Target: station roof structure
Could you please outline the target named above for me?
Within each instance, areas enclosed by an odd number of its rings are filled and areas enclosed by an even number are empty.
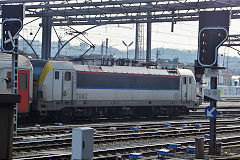
[[[17,4],[25,4],[25,17],[44,17],[48,16],[53,17],[53,25],[56,26],[83,25],[94,25],[117,24],[157,22],[166,22],[189,21],[198,21],[199,11],[227,10],[231,10],[232,14],[231,18],[236,19],[240,18],[240,0],[1,0],[0,5]]]
[[[185,21],[198,21],[200,11],[212,11],[227,10],[231,11],[231,19],[240,19],[240,0],[0,0],[0,17],[1,15],[1,5],[11,5],[24,4],[25,8],[25,17],[33,18],[33,20],[24,24],[25,25],[42,18],[48,19],[47,21],[53,26],[68,26],[72,30],[75,35],[68,42],[79,35],[84,33],[89,30],[98,26],[110,24],[123,24],[168,22],[172,23],[172,29],[176,22]],[[240,35],[229,36],[229,38],[224,45],[229,47],[236,46],[240,46],[240,41],[239,39]],[[89,25],[92,26],[81,32],[80,32],[70,26]],[[42,33],[46,36],[44,42],[52,38],[48,37],[51,33]],[[47,46],[50,55],[50,44],[44,44],[43,47]],[[46,28],[46,23],[43,31],[47,31],[52,28]],[[55,57],[59,54],[61,49],[65,46],[66,42],[55,56]],[[29,42],[29,45],[37,56],[36,53]],[[40,27],[45,25],[43,24],[39,24]],[[239,54],[240,50],[234,49],[237,50]],[[57,30],[53,27],[55,32]],[[40,28],[39,28],[36,34],[37,34]]]

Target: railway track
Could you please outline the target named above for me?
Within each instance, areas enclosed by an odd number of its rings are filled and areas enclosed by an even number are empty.
[[[104,134],[125,133],[131,133],[130,127],[134,126],[136,128],[140,130],[138,131],[149,131],[159,129],[167,129],[164,125],[168,124],[171,125],[168,129],[172,128],[181,127],[181,125],[186,125],[183,127],[195,127],[194,124],[198,124],[202,126],[202,127],[207,126],[209,125],[209,121],[205,120],[202,120],[190,122],[190,120],[186,121],[182,121],[162,122],[142,122],[127,124],[126,123],[120,124],[112,124],[108,125],[102,124],[94,125],[96,124],[88,125],[87,126],[95,129],[95,133],[98,134]],[[71,133],[73,128],[86,126],[86,125],[66,125],[68,126],[61,126],[39,127],[41,128],[32,127],[31,129],[27,128],[23,128],[18,130],[18,137],[15,137],[15,139],[19,139],[20,140],[24,137],[30,136],[34,136],[55,135],[66,134]],[[218,125],[228,125],[229,123],[234,124],[240,124],[240,119],[230,119],[226,120],[218,120]]]
[[[130,125],[114,125],[118,129],[114,131],[109,131],[109,128],[114,127],[111,125],[100,127],[96,127],[95,131],[96,135],[94,136],[94,140],[95,148],[97,149],[104,145],[107,146],[110,144],[113,144],[121,142],[134,141],[140,141],[150,139],[159,139],[163,140],[168,138],[191,137],[198,136],[202,136],[209,133],[209,126],[207,121],[202,121],[197,124],[200,124],[201,128],[197,128],[193,125],[197,122],[190,122],[186,123],[186,126],[180,127],[181,122],[172,122],[170,127],[163,127],[163,123],[158,124],[154,123],[152,124],[148,124],[144,123],[139,130],[133,131],[128,129]],[[35,151],[33,150],[39,151],[49,149],[47,150],[56,149],[61,150],[61,148],[65,148],[70,150],[71,146],[71,133],[65,134],[52,136],[48,136],[28,138],[23,138],[24,141],[14,142],[14,153],[17,157],[18,153],[24,152]],[[222,120],[218,122],[217,134],[220,134],[238,132],[240,132],[240,126],[237,126],[240,122],[239,120]],[[60,127],[61,133],[62,133],[63,128]],[[223,127],[230,124],[232,126]],[[53,133],[56,133],[56,127]],[[66,128],[69,129],[69,127]]]
[[[130,153],[135,152],[142,152],[144,157],[150,157],[155,156],[155,159],[157,156],[156,151],[160,149],[164,149],[168,148],[169,143],[163,143],[161,144],[146,145],[138,146],[133,146],[118,148],[114,148],[102,150],[98,150],[94,151],[94,160],[103,160],[110,159],[108,160],[115,159],[127,159]],[[69,152],[64,153],[60,154],[55,154],[52,151],[51,155],[46,155],[34,157],[35,156],[31,157],[23,158],[25,157],[18,158],[14,158],[14,160],[24,160],[43,159],[52,159],[50,160],[59,159],[71,159],[71,153]],[[235,146],[235,147],[239,147],[240,141],[240,137],[238,136],[234,136],[236,137],[232,137],[218,138],[217,140],[222,143],[222,148],[225,149]],[[185,152],[186,147],[189,146],[193,146],[195,142],[193,141],[183,141],[185,142],[179,141],[174,141],[174,144],[178,144],[182,147],[179,149],[177,154],[181,154],[181,152]],[[204,140],[205,146],[205,151],[207,151],[209,140]],[[215,159],[219,158],[221,157],[215,157]]]
[[[65,123],[68,124],[87,124],[91,125],[95,123],[107,123],[111,122],[116,123],[116,122],[120,123],[129,122],[144,121],[148,122],[150,118],[146,117],[133,117],[135,118],[127,117],[123,117],[121,118],[115,118],[111,119],[107,118],[98,118],[96,122],[92,122],[88,120],[77,120]],[[239,103],[234,102],[232,103],[224,102],[224,104],[221,104],[219,107],[218,105],[219,113],[217,116],[218,119],[234,118],[239,117],[240,110],[240,106]],[[204,119],[206,117],[204,113],[205,107],[209,105],[208,103],[204,103],[197,111],[190,111],[189,115],[185,115],[173,118],[171,118],[167,116],[163,116],[155,117],[152,119],[150,120],[155,121],[164,121],[168,120],[171,121],[178,120],[182,120],[186,119],[193,120],[197,118],[199,119],[202,118]],[[33,126],[39,122],[32,123],[32,120],[26,120],[18,125],[21,127],[29,127]],[[54,123],[58,124],[59,123],[58,121],[46,122],[41,122],[41,121],[38,123],[44,126],[49,125],[55,124]]]
[[[146,139],[162,139],[172,137],[177,137],[192,136],[208,134],[209,132],[209,128],[202,128],[198,129],[178,129],[166,131],[162,130],[149,132],[135,133],[122,134],[110,135],[94,136],[94,144],[103,144],[116,142],[121,141],[139,140]],[[52,149],[65,146],[66,147],[71,147],[71,142],[72,140],[71,135],[64,135],[63,137],[59,136],[45,137],[38,141],[34,140],[35,141],[20,142],[14,143],[13,148],[15,152],[17,151],[21,152],[22,151],[43,149],[47,148]],[[217,129],[217,133],[220,134],[225,133],[240,132],[240,126],[232,126],[228,127],[222,127]]]

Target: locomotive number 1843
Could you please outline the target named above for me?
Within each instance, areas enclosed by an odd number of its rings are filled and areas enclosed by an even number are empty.
[[[77,99],[80,100],[87,100],[88,96],[88,93],[78,93],[77,95]]]

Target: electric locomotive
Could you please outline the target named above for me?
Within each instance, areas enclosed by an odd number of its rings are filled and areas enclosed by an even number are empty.
[[[59,118],[87,117],[94,120],[98,117],[139,116],[146,116],[151,117],[163,115],[172,116],[176,116],[188,114],[189,110],[196,110],[198,106],[196,83],[194,76],[191,70],[185,69],[173,69],[169,70],[165,69],[149,69],[145,67],[113,66],[102,66],[80,65],[76,65],[70,62],[63,61],[31,60],[34,71],[34,96],[33,98],[34,102],[31,108],[31,111],[42,116],[47,116]]]

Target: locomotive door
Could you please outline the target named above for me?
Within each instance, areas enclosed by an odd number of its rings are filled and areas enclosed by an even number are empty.
[[[62,71],[60,70],[54,70],[54,74],[53,87],[53,92],[52,90],[53,96],[52,94],[53,100],[57,100],[58,101],[62,100]]]
[[[62,92],[62,100],[72,100],[73,88],[72,78],[73,74],[71,71],[63,71]]]
[[[187,77],[182,77],[182,83],[181,87],[182,85],[181,90],[182,91],[181,94],[182,96],[181,97],[182,101],[187,101],[188,93],[187,92],[188,90]]]
[[[192,100],[192,79],[193,81],[192,77],[188,77],[187,86],[187,100]]]
[[[29,71],[23,70],[19,70],[18,73],[18,92],[21,96],[21,101],[22,102],[18,103],[18,112],[24,113],[22,112],[28,112],[29,100]]]

